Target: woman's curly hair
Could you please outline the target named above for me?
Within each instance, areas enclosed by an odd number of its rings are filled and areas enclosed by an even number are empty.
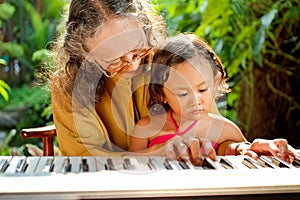
[[[143,27],[146,32],[148,39],[149,46],[156,46],[166,34],[165,25],[163,19],[156,11],[153,4],[148,0],[72,0],[66,12],[65,20],[62,25],[61,33],[55,42],[52,49],[53,54],[52,57],[52,74],[50,74],[50,79],[51,87],[55,87],[66,94],[71,95],[75,82],[76,76],[78,76],[79,69],[83,66],[90,65],[89,69],[94,69],[90,72],[84,72],[99,77],[102,76],[93,63],[86,61],[86,56],[88,55],[89,51],[86,45],[86,40],[93,37],[99,27],[106,21],[114,18],[132,16],[138,19],[139,22]],[[88,74],[80,78],[87,78],[87,80],[81,80],[81,82],[85,82],[86,87],[92,87],[90,90],[94,91],[96,96],[92,101],[99,101],[103,93],[105,86],[105,79],[101,78],[96,84],[96,88],[89,83],[89,76]],[[84,90],[89,90],[88,88]]]

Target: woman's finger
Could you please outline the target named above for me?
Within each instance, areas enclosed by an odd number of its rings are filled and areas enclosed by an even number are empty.
[[[248,156],[254,158],[252,159],[257,159],[259,157],[254,151],[250,150],[246,150],[245,152],[242,152],[242,155]]]

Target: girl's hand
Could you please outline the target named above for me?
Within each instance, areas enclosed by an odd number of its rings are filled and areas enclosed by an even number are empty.
[[[171,159],[175,159],[179,160],[183,159],[190,160],[193,164],[198,166],[203,164],[203,158],[202,153],[203,151],[205,155],[213,160],[216,160],[216,153],[211,143],[208,139],[203,138],[185,137],[175,136],[175,137],[168,141],[168,142],[165,147],[166,154],[167,158]]]

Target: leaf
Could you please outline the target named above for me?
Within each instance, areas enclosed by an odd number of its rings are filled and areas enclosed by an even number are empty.
[[[264,27],[269,27],[275,17],[275,16],[277,13],[277,9],[272,9],[272,10],[261,18],[261,22]]]
[[[15,11],[15,7],[7,3],[1,3],[0,6],[0,19],[2,19],[6,20],[10,18],[14,13]]]
[[[10,86],[2,80],[0,80],[0,87],[2,87],[9,91],[10,91]]]
[[[260,65],[262,64],[262,59],[261,50],[263,45],[265,41],[265,30],[263,26],[261,26],[259,30],[255,35],[253,39],[253,43],[254,45],[252,53],[255,61]]]
[[[3,59],[0,58],[0,65],[7,65],[7,61]]]
[[[9,97],[8,95],[8,91],[10,91],[10,88],[8,84],[7,84],[2,80],[0,80],[0,95],[5,99],[3,100],[8,101]]]
[[[300,3],[298,6],[294,6],[289,9],[284,15],[283,18],[286,19],[299,19],[300,17],[300,11],[299,13],[300,7]]]
[[[32,61],[35,62],[42,61],[46,59],[50,53],[52,51],[50,51],[46,49],[41,49],[36,51],[35,51],[32,56]]]
[[[18,44],[10,42],[4,42],[4,43],[0,41],[0,54],[7,54],[11,56],[11,57],[15,57],[18,58],[23,56],[24,54],[24,50],[22,46]]]

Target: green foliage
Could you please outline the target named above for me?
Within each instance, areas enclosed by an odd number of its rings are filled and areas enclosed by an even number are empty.
[[[6,20],[10,18],[15,12],[15,7],[8,3],[1,3],[0,6],[0,19]]]
[[[16,58],[21,57],[24,55],[24,50],[22,46],[18,44],[11,42],[1,42],[0,40],[0,55],[7,54],[11,56]]]
[[[49,46],[49,42],[52,41],[56,32],[56,27],[61,19],[61,12],[68,1],[69,0],[55,0],[51,1],[43,0],[34,1],[34,3],[30,0],[6,0],[6,3],[2,3],[0,7],[0,20],[2,15],[3,16],[0,22],[2,33],[0,43],[0,56],[7,56],[7,65],[10,70],[4,80],[6,82],[13,87],[18,87],[23,84],[30,82],[35,78],[34,75],[35,70],[40,72],[44,66],[42,63],[47,59],[46,50]],[[13,64],[17,60],[21,69],[20,73],[15,76]],[[3,37],[5,40],[1,41]]]
[[[43,104],[48,104],[50,99],[49,95],[50,95],[46,88],[43,86],[33,86],[31,87],[27,85],[25,85],[19,88],[13,88],[10,93],[10,101],[6,102],[0,99],[0,109],[2,109],[5,107],[32,107],[37,109],[41,108]]]
[[[32,61],[37,63],[42,62],[42,63],[46,63],[47,59],[49,58],[50,50],[45,49],[42,49],[35,51],[32,56]]]
[[[23,110],[21,120],[17,125],[16,130],[18,133],[23,128],[44,126],[45,125],[53,123],[52,114],[49,110],[51,107],[51,103],[50,94],[47,88],[43,86],[34,86],[30,87],[26,85],[22,86],[24,87],[18,88],[12,88],[10,95],[10,101],[6,102],[6,101],[0,99],[0,109],[4,109],[19,108]],[[15,134],[13,138],[11,138],[9,142],[9,146],[14,147],[19,147],[30,141],[21,138],[19,134]],[[29,142],[33,144],[37,144],[41,141],[37,139],[33,139]]]
[[[10,131],[7,136],[3,142],[0,146],[0,156],[6,156],[11,154],[10,150],[11,151],[10,143],[15,135],[16,135],[16,130],[14,129]]]
[[[2,80],[0,80],[0,95],[5,99],[3,100],[8,101],[9,97],[8,98],[8,93],[10,90],[10,86],[7,84]]]
[[[172,1],[162,0],[157,0],[158,10],[162,12],[166,20],[171,35],[180,32],[194,32],[209,42],[223,62],[233,91],[227,97],[227,117],[237,122],[239,118],[247,118],[239,123],[243,130],[248,135],[252,124],[259,119],[254,119],[254,114],[261,111],[255,109],[262,101],[259,95],[269,95],[265,98],[275,100],[269,102],[265,107],[274,107],[271,113],[276,109],[276,104],[281,98],[281,104],[288,106],[283,109],[282,113],[278,113],[273,118],[268,126],[269,130],[273,130],[277,124],[287,120],[284,116],[296,116],[287,121],[296,121],[294,124],[286,125],[292,127],[299,127],[290,131],[300,131],[299,110],[300,112],[299,91],[295,85],[299,85],[300,81],[299,68],[300,61],[299,60],[300,42],[299,31],[300,5],[298,0],[280,0],[276,1],[264,0],[254,0],[250,1],[238,0],[222,0],[218,1],[206,0],[176,0]],[[237,106],[243,101],[243,109],[246,113],[237,114],[238,109]],[[265,113],[261,113],[261,117],[266,117]],[[278,80],[285,80],[285,83]],[[282,118],[278,117],[283,114]]]

